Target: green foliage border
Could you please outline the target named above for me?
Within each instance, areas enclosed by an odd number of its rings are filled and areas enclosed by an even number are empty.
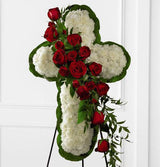
[[[67,14],[71,11],[80,9],[83,10],[87,10],[89,13],[90,18],[94,20],[95,24],[94,31],[94,35],[95,33],[96,38],[93,44],[97,44],[104,45],[108,44],[109,45],[115,45],[119,46],[123,50],[124,54],[126,57],[127,63],[125,67],[123,69],[122,73],[120,75],[112,77],[113,78],[109,79],[100,78],[101,81],[109,83],[111,82],[115,82],[120,80],[125,77],[126,73],[127,70],[130,64],[131,60],[131,59],[128,52],[126,50],[123,46],[114,42],[109,41],[105,42],[102,42],[101,39],[100,32],[99,34],[100,26],[99,19],[97,18],[95,14],[92,10],[92,9],[85,5],[80,5],[77,4],[67,7],[68,11],[67,11],[64,16],[64,20],[65,22],[65,18]]]
[[[89,13],[90,18],[94,20],[95,24],[94,33],[96,37],[94,44],[98,44],[103,45],[107,44],[110,45],[115,45],[119,46],[123,50],[124,54],[126,57],[127,63],[125,67],[123,69],[122,73],[120,75],[112,77],[111,79],[105,79],[101,77],[100,80],[104,82],[110,83],[111,82],[115,82],[120,80],[125,77],[126,73],[131,61],[129,54],[123,46],[114,42],[109,41],[105,42],[103,42],[102,43],[101,38],[99,33],[100,27],[99,21],[95,14],[88,6],[84,5],[79,5],[75,4],[77,5],[73,5],[66,8],[66,12],[63,17],[64,22],[67,14],[71,11],[80,9],[83,10],[87,10]],[[35,48],[31,53],[29,57],[29,68],[32,73],[37,77],[39,77],[47,79],[49,81],[56,81],[57,79],[57,77],[46,77],[39,74],[35,69],[35,67],[33,63],[33,57],[37,50],[42,46],[46,47],[47,46],[51,46],[51,43],[47,41],[45,42],[44,42]]]
[[[57,97],[58,106],[56,111],[57,121],[57,128],[58,132],[57,143],[59,147],[59,152],[61,156],[68,160],[73,161],[79,161],[85,158],[91,154],[95,146],[97,140],[97,136],[99,132],[99,126],[95,126],[94,129],[94,134],[92,139],[92,143],[89,151],[85,154],[79,155],[81,156],[76,156],[72,154],[67,152],[63,149],[61,144],[62,144],[61,136],[62,132],[60,126],[63,120],[62,119],[62,115],[61,102],[60,95],[61,91],[61,87],[60,84],[57,83],[58,94]]]
[[[122,48],[123,51],[126,57],[127,63],[122,72],[120,75],[112,77],[113,78],[109,79],[100,78],[101,81],[106,82],[115,82],[121,80],[126,74],[126,72],[129,66],[131,61],[130,57],[128,53],[124,47],[116,43],[109,41],[105,42],[101,42],[101,38],[99,32],[100,26],[99,21],[95,14],[88,6],[84,5],[79,5],[75,4],[77,5],[73,5],[66,8],[66,12],[64,16],[64,21],[66,16],[70,11],[81,9],[82,10],[87,10],[89,13],[90,18],[94,20],[95,24],[94,35],[95,33],[96,38],[94,42],[94,44],[98,44],[103,45],[107,44],[110,45],[116,45]],[[97,126],[94,127],[94,135],[92,140],[92,144],[89,152],[85,154],[78,156],[76,156],[70,153],[65,152],[61,145],[62,144],[61,135],[62,131],[61,133],[60,125],[62,122],[62,116],[61,105],[60,96],[61,88],[60,84],[57,83],[58,93],[57,97],[58,105],[56,112],[57,118],[57,128],[59,133],[57,139],[57,143],[59,147],[59,152],[61,156],[68,160],[74,161],[78,161],[83,159],[90,155],[91,154],[93,150],[97,140],[97,136],[99,131],[99,127]],[[58,77],[46,77],[39,74],[35,69],[35,67],[33,63],[33,57],[38,49],[43,46],[45,47],[47,46],[51,46],[52,44],[51,42],[45,41],[39,45],[30,53],[29,58],[29,70],[37,77],[39,77],[47,79],[49,81],[57,81],[57,78]]]
[[[29,57],[29,69],[30,71],[34,76],[47,79],[49,81],[56,81],[57,79],[57,77],[46,77],[38,73],[35,69],[35,65],[33,63],[33,57],[37,51],[37,50],[43,46],[46,47],[47,46],[51,46],[51,43],[47,41],[44,42],[39,45],[34,49],[33,50],[30,54]]]

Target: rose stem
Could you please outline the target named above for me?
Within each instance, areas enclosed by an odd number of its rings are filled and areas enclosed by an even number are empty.
[[[84,159],[82,159],[82,167],[84,167]]]
[[[50,160],[52,152],[55,139],[56,135],[57,127],[55,129],[53,138],[51,146],[49,155],[47,163],[47,167],[49,167]]]
[[[107,167],[108,167],[107,157],[106,156],[105,151],[104,153],[105,160],[106,166]],[[100,132],[101,138],[103,141],[103,135],[101,129]]]

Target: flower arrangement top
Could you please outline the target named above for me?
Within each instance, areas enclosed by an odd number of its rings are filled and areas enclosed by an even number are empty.
[[[123,46],[113,42],[102,42],[99,33],[100,26],[99,21],[95,14],[88,6],[82,5],[72,5],[60,11],[59,8],[55,8],[49,9],[48,14],[49,20],[48,27],[45,32],[44,37],[47,40],[41,44],[32,51],[29,57],[30,70],[35,76],[47,79],[49,81],[56,81],[58,92],[58,98],[57,96],[58,105],[56,113],[57,115],[57,128],[59,133],[57,140],[60,155],[66,159],[73,161],[78,161],[83,159],[90,155],[94,148],[97,141],[98,140],[98,145],[95,151],[104,153],[109,159],[108,164],[113,167],[120,161],[118,147],[121,146],[123,139],[127,140],[129,135],[129,131],[127,127],[122,125],[125,121],[118,122],[113,108],[110,108],[111,104],[118,105],[122,105],[121,100],[115,100],[108,96],[109,87],[107,83],[121,80],[126,74],[126,72],[130,64],[130,56]],[[100,131],[101,139],[96,139]],[[123,131],[124,131],[125,136],[118,135]],[[106,133],[105,137],[102,136]]]

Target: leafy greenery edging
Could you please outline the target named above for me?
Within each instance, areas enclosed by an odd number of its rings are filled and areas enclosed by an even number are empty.
[[[127,63],[125,67],[123,69],[122,73],[120,75],[112,77],[111,79],[106,79],[101,77],[100,79],[101,81],[110,83],[111,82],[115,82],[120,80],[125,77],[126,73],[131,61],[129,54],[123,46],[114,42],[109,41],[105,42],[102,42],[101,39],[99,31],[100,29],[100,25],[99,20],[96,16],[92,9],[85,5],[79,5],[75,4],[75,5],[70,6],[66,8],[66,12],[63,17],[63,18],[65,22],[65,18],[70,11],[81,9],[82,10],[87,10],[89,13],[90,18],[95,22],[94,35],[95,33],[96,38],[94,42],[94,44],[98,44],[103,45],[107,44],[110,45],[115,45],[119,46],[123,50],[124,54],[126,57]],[[45,42],[44,42],[35,48],[31,53],[29,57],[29,62],[30,66],[29,68],[32,73],[37,77],[39,77],[47,79],[49,81],[56,81],[57,78],[55,77],[47,77],[40,75],[35,69],[35,65],[34,67],[33,61],[32,59],[37,50],[42,46],[51,46],[51,43],[47,41]]]
[[[94,42],[94,44],[98,44],[103,45],[107,44],[110,45],[116,45],[120,47],[123,51],[125,56],[126,56],[127,62],[126,66],[124,67],[122,72],[120,75],[112,77],[113,78],[109,79],[100,78],[101,81],[106,82],[115,82],[122,79],[126,74],[126,72],[130,64],[130,57],[128,53],[124,47],[116,43],[110,41],[106,42],[101,42],[101,38],[99,32],[100,26],[99,21],[95,14],[88,6],[84,5],[73,5],[69,7],[68,7],[64,16],[64,21],[65,19],[65,18],[68,13],[68,12],[79,9],[83,10],[87,10],[89,13],[90,18],[92,18],[93,19],[95,23],[95,27],[94,31],[96,38]],[[92,152],[96,143],[97,139],[98,132],[99,130],[98,126],[94,127],[94,135],[92,139],[92,144],[90,149],[88,153],[78,156],[76,156],[70,153],[65,152],[61,145],[62,141],[61,140],[61,132],[60,125],[62,121],[62,115],[61,106],[60,95],[61,89],[60,84],[59,86],[57,81],[58,95],[57,97],[58,105],[56,113],[57,111],[57,128],[59,133],[57,139],[57,143],[59,147],[59,152],[61,155],[63,157],[68,160],[74,161],[78,161],[83,159],[90,155]],[[47,79],[49,81],[55,81],[58,79],[55,77],[46,77],[39,74],[35,69],[35,67],[33,63],[33,57],[36,52],[40,47],[44,46],[50,46],[53,44],[47,41],[46,41],[36,47],[31,53],[29,57],[29,63],[30,67],[29,68],[32,73],[37,77],[39,77]]]
[[[47,46],[51,46],[51,43],[47,41],[44,42],[39,45],[34,49],[32,51],[29,56],[29,69],[31,73],[33,73],[34,76],[47,79],[49,81],[55,81],[58,79],[55,77],[46,77],[38,73],[35,69],[35,65],[33,63],[33,57],[39,48],[43,46],[46,47]]]
[[[123,46],[114,42],[109,41],[105,42],[102,42],[101,39],[99,31],[100,29],[99,19],[97,18],[95,14],[92,10],[92,9],[85,5],[80,5],[76,4],[68,7],[67,8],[68,10],[65,14],[63,19],[65,20],[66,15],[71,11],[80,9],[83,10],[87,10],[89,13],[90,18],[95,22],[94,35],[95,33],[96,38],[94,42],[94,44],[98,44],[103,45],[107,44],[110,45],[115,45],[119,46],[123,50],[124,54],[126,57],[127,63],[125,67],[123,69],[122,73],[120,75],[112,77],[113,78],[107,79],[100,77],[101,81],[110,83],[111,82],[115,82],[120,80],[125,77],[126,73],[131,61],[129,54]]]
[[[67,12],[64,14],[64,18],[63,18],[65,22],[65,18],[67,14],[71,11],[80,9],[83,10],[87,10],[89,13],[90,18],[94,20],[95,24],[94,32],[96,36],[96,38],[94,42],[95,43],[99,43],[101,41],[101,37],[99,33],[100,25],[99,20],[96,16],[94,12],[93,13],[92,9],[85,5],[81,5],[75,4],[66,8]]]
[[[58,94],[57,97],[58,106],[56,111],[57,119],[57,126],[58,132],[57,143],[59,147],[59,152],[61,156],[68,160],[73,161],[79,161],[85,158],[91,154],[95,146],[97,140],[97,136],[99,131],[99,126],[95,126],[94,129],[94,135],[93,135],[91,147],[88,153],[84,154],[83,154],[79,156],[74,155],[65,151],[64,150],[61,145],[62,143],[61,136],[62,130],[61,132],[60,124],[61,124],[63,120],[62,119],[61,101],[60,96],[61,91],[61,87],[60,84],[57,83]]]
[[[98,44],[105,45],[105,44],[112,45],[116,45],[120,47],[121,47],[121,48],[123,51],[127,61],[126,65],[123,69],[122,73],[120,75],[112,77],[111,79],[107,79],[101,78],[100,77],[101,81],[109,83],[111,82],[115,82],[120,80],[124,78],[127,72],[127,70],[129,67],[131,62],[131,58],[130,58],[129,54],[123,46],[114,42],[109,41],[105,42],[102,42]]]

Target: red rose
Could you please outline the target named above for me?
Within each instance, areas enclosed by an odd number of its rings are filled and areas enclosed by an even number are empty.
[[[57,50],[54,54],[53,58],[53,62],[58,65],[63,65],[65,61],[64,52],[63,54],[62,50]]]
[[[67,67],[63,66],[61,66],[59,70],[59,73],[63,76],[65,77],[69,75],[69,69],[68,71]]]
[[[86,86],[79,86],[76,92],[77,92],[77,93],[80,98],[80,100],[85,100],[89,98],[89,92]]]
[[[73,50],[74,51],[70,51],[67,55],[68,62],[69,61],[75,61],[77,56],[77,52]]]
[[[73,80],[72,84],[74,88],[78,88],[80,85],[79,81],[77,80]]]
[[[62,41],[57,41],[55,44],[55,48],[58,49],[64,49],[64,45]]]
[[[93,98],[91,102],[94,104],[96,104],[98,101],[97,100]]]
[[[71,62],[69,69],[72,76],[76,78],[80,78],[85,75],[87,71],[87,67],[86,66],[82,61],[77,61],[79,62]]]
[[[104,116],[103,112],[101,112],[95,111],[93,117],[92,124],[94,124],[95,125],[104,123]]]
[[[58,7],[50,9],[49,9],[48,13],[48,17],[52,20],[56,21],[57,20],[60,18],[60,11]]]
[[[106,95],[109,89],[109,86],[105,83],[100,83],[96,85],[96,88],[97,92],[99,95],[100,96]]]
[[[94,89],[95,89],[96,86],[94,82],[93,81],[89,81],[85,83],[85,85],[89,91],[90,91]]]
[[[94,62],[93,63],[89,65],[89,70],[90,70],[92,75],[95,76],[99,75],[101,73],[102,69],[102,65]]]
[[[45,30],[44,39],[45,37],[47,41],[52,42],[58,39],[58,33],[56,29],[54,28],[56,27],[48,27],[46,31]]]
[[[102,152],[107,152],[109,149],[109,144],[107,140],[99,140],[98,142],[98,146],[95,150],[95,151]]]
[[[55,27],[55,23],[53,22],[49,22],[48,25],[50,27]]]
[[[70,34],[72,35],[68,35],[67,38],[68,43],[73,46],[80,45],[80,44],[82,41],[81,36],[78,34]]]
[[[80,56],[82,60],[84,60],[88,57],[90,56],[91,52],[90,48],[86,46],[84,46],[80,48],[79,53]]]

